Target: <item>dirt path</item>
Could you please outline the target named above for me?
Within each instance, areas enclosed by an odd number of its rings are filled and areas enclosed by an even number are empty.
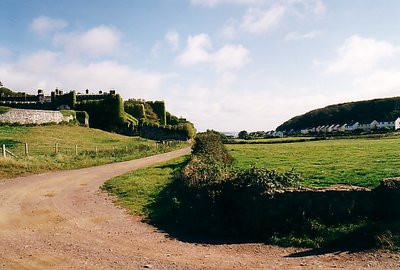
[[[272,246],[257,244],[213,245],[200,245],[185,243],[172,239],[136,218],[130,216],[123,210],[114,206],[110,197],[99,191],[99,187],[103,182],[112,177],[141,167],[170,159],[189,152],[189,148],[133,161],[69,171],[64,171],[0,181],[0,269],[141,269],[145,268],[158,269],[331,269],[335,268],[356,269],[400,269],[400,254],[379,252],[350,254],[346,253],[288,257],[305,250],[291,248],[287,249]]]

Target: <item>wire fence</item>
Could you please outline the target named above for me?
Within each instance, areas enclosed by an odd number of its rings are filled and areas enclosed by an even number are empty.
[[[80,145],[78,144],[56,143],[38,144],[32,143],[4,144],[0,145],[2,149],[1,153],[1,157],[5,158],[10,157],[21,159],[21,158],[33,156],[55,156],[59,155],[74,156],[103,157],[131,155],[146,152],[164,152],[178,147],[185,143],[182,141],[166,141],[162,142],[153,142],[155,143],[146,142],[134,144],[126,144],[108,145],[100,144],[96,145],[92,144],[84,144]]]

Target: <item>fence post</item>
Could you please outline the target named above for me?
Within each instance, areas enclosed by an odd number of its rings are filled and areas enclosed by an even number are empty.
[[[75,145],[75,154],[77,157],[78,153],[78,145]]]
[[[28,156],[29,154],[29,152],[28,143],[25,143],[25,155]]]
[[[59,146],[57,142],[55,145],[55,154],[58,154],[59,150]]]
[[[95,150],[95,154],[97,157],[98,153],[98,147],[96,145]]]
[[[4,143],[2,146],[2,155],[5,159],[6,157],[6,148]]]

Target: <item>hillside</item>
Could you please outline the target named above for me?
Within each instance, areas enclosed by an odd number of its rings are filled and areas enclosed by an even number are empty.
[[[44,126],[0,126],[0,145],[5,145],[7,149],[17,156],[16,158],[8,158],[4,159],[0,158],[0,178],[5,178],[47,171],[85,167],[120,161],[130,160],[142,157],[164,152],[183,147],[187,145],[183,143],[166,145],[158,145],[153,141],[138,137],[125,136],[96,129],[77,126],[57,125],[46,125]],[[28,146],[29,153],[26,157],[25,150],[25,144],[29,145]]]
[[[393,97],[391,98],[387,98],[345,103],[327,106],[327,107],[314,110],[298,116],[294,117],[277,127],[277,131],[290,130],[292,129],[297,130],[308,127],[316,127],[321,125],[342,124],[349,123],[353,121],[363,122],[365,121],[380,120],[384,120],[388,119],[393,120],[400,116],[400,97]]]
[[[192,123],[181,117],[179,118],[166,111],[166,106],[164,101],[147,101],[140,99],[131,99],[123,101],[120,95],[113,89],[108,93],[100,91],[98,94],[89,92],[87,89],[84,94],[77,92],[74,90],[67,93],[59,89],[55,89],[50,95],[46,95],[43,90],[39,89],[37,95],[29,95],[25,93],[18,92],[14,92],[10,89],[3,86],[0,81],[0,106],[23,109],[52,110],[69,109],[84,112],[89,116],[88,120],[90,128],[92,127],[125,135],[138,135],[145,138],[156,140],[186,140],[194,137],[196,130]]]

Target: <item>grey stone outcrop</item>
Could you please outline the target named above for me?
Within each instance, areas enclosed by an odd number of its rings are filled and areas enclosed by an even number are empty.
[[[0,114],[0,122],[3,123],[31,124],[59,123],[63,121],[68,122],[74,119],[73,116],[65,116],[59,111],[40,110],[20,109],[13,109],[13,108],[4,114]]]

